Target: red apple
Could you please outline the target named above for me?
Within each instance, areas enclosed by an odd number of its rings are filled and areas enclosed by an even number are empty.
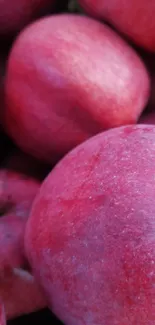
[[[8,34],[12,35],[17,32],[21,29],[27,24],[35,18],[46,11],[51,8],[54,3],[55,0],[7,0],[3,0],[1,1],[0,2],[0,35],[8,35]]]
[[[136,123],[148,100],[149,94],[149,78],[143,63],[134,51],[116,34],[109,28],[92,19],[78,15],[71,15],[63,14],[42,19],[33,24],[21,33],[14,45],[9,60],[6,81],[6,107],[4,119],[5,127],[18,146],[32,155],[48,162],[52,161],[54,157],[60,157],[74,147],[88,138],[102,130],[129,123]]]
[[[46,304],[44,297],[33,275],[26,271],[19,268],[12,269],[8,266],[5,266],[4,270],[4,274],[0,275],[0,295],[3,302],[7,319],[10,319],[39,310],[40,309],[45,308]]]
[[[70,152],[53,170],[43,184],[36,198],[26,227],[25,246],[28,257],[36,278],[45,292],[50,308],[66,325],[95,325],[99,324],[114,325],[118,324],[129,325],[153,325],[155,320],[155,306],[154,302],[155,292],[155,206],[154,202],[155,194],[155,127],[146,125],[130,126],[132,125],[113,129],[95,136]]]
[[[24,154],[17,151],[14,151],[4,162],[5,167],[0,169],[0,238],[0,266],[4,263],[9,261],[10,265],[14,267],[23,267],[25,264],[25,256],[23,246],[23,239],[25,227],[30,211],[32,204],[38,190],[39,190],[41,182],[35,177],[40,175],[40,170],[37,171],[37,165],[35,173],[33,170],[34,166],[33,161],[30,161],[28,156]]]
[[[6,325],[6,317],[3,303],[4,302],[0,301],[0,325]]]
[[[0,104],[1,106],[2,97],[3,89],[3,85],[4,71],[5,70],[4,61],[2,57],[0,55]]]
[[[2,86],[4,77],[5,75],[6,66],[7,56],[8,52],[7,54],[7,49],[4,48],[3,50],[3,47],[6,45],[2,43],[2,47],[0,54],[0,87]]]
[[[3,265],[7,265],[8,263],[13,267],[26,267],[27,265],[27,261],[25,257],[23,243],[24,234],[26,222],[24,219],[19,216],[14,215],[16,214],[5,215],[4,211],[4,216],[0,218],[0,272]],[[0,289],[0,293],[1,295],[1,291]]]
[[[16,317],[24,313],[28,313],[44,307],[45,305],[45,300],[32,274],[22,269],[29,269],[28,263],[24,251],[24,235],[26,223],[29,216],[32,203],[40,186],[40,180],[36,178],[42,174],[42,169],[40,165],[36,166],[36,161],[22,153],[15,151],[4,162],[5,168],[0,170],[0,239],[0,296],[4,304],[7,319]],[[36,170],[34,173],[34,163]]]
[[[5,44],[1,43],[2,49],[4,50],[1,50],[0,57],[0,130],[2,127],[2,116],[4,108],[4,84],[6,68],[7,58],[7,50],[3,48]]]
[[[10,215],[14,214],[23,218],[23,219],[27,219],[31,208],[32,203],[40,186],[40,181],[32,177],[28,177],[28,175],[14,170],[9,166],[10,167],[6,168],[0,169],[0,205],[1,215]]]
[[[109,22],[120,31],[137,44],[144,47],[148,50],[155,52],[155,23],[154,19],[155,11],[155,4],[154,0],[146,1],[148,0],[129,0],[131,1],[125,0],[79,0],[80,3],[88,13],[94,16],[99,18],[104,19]]]

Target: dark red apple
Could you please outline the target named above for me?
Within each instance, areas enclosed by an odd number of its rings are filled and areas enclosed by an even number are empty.
[[[4,305],[2,301],[0,301],[0,325],[6,325],[6,315],[5,314]]]
[[[155,52],[155,23],[154,19],[155,11],[155,4],[154,0],[146,1],[148,0],[79,0],[80,3],[88,13],[100,19],[104,19],[110,23],[117,29],[124,34],[138,45],[143,47],[148,50]]]
[[[2,128],[2,116],[4,108],[4,84],[6,68],[7,60],[7,50],[8,49],[4,48],[5,44],[1,43],[1,47],[2,47],[0,54],[0,131]]]
[[[35,18],[41,14],[45,13],[48,9],[52,8],[53,3],[54,4],[55,0],[7,0],[4,0],[0,1],[0,35],[12,35],[17,32],[21,29],[27,24]]]
[[[155,317],[155,235],[155,206],[154,202],[155,196],[155,127],[146,125],[130,126],[132,125],[113,129],[95,136],[72,151],[55,167],[43,184],[35,200],[26,228],[25,245],[28,258],[37,279],[45,292],[50,308],[66,325],[97,325],[101,324],[110,325],[122,324],[127,325],[154,325]]]
[[[22,32],[15,43],[9,58],[6,81],[6,102],[7,106],[5,111],[4,122],[6,129],[18,146],[28,153],[50,163],[56,157],[60,157],[83,141],[102,130],[129,123],[136,123],[149,98],[149,78],[146,70],[141,60],[133,50],[114,32],[106,26],[92,19],[78,15],[71,15],[63,14],[42,19],[33,24]]]

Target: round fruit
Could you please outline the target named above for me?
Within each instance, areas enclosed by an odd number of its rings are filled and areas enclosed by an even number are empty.
[[[154,202],[155,194],[155,126],[137,125],[117,128],[97,135],[76,148],[65,157],[53,170],[43,184],[33,206],[31,215],[26,228],[25,246],[30,263],[40,284],[44,290],[50,307],[57,316],[67,325],[97,325],[102,324],[111,325],[121,324],[125,325],[146,324],[153,325],[155,320],[155,306],[154,302],[155,292],[155,206]]]
[[[6,80],[6,101],[7,105],[4,118],[7,131],[21,148],[28,153],[48,162],[52,161],[54,157],[60,157],[80,143],[100,131],[113,127],[136,122],[145,106],[149,96],[149,78],[143,63],[134,51],[116,34],[109,28],[89,18],[76,15],[65,15],[57,15],[40,20],[24,30],[15,43],[10,55]]]

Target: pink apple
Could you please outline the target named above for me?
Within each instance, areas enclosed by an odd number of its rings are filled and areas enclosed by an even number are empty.
[[[78,15],[71,15],[63,14],[42,19],[25,29],[20,35],[14,45],[9,60],[6,81],[6,101],[7,105],[4,120],[6,129],[18,146],[35,157],[50,162],[56,157],[60,157],[83,141],[102,130],[129,123],[136,123],[149,98],[149,77],[141,60],[134,51],[119,36],[106,26],[92,19]]]
[[[155,317],[155,306],[154,302],[155,292],[155,206],[154,202],[155,196],[155,126],[141,125],[133,126],[132,125],[113,129],[95,136],[73,150],[55,167],[43,184],[36,198],[26,227],[25,246],[29,260],[37,280],[42,287],[46,295],[49,306],[65,325],[96,325],[100,324],[111,325],[121,324],[126,325],[154,325]]]

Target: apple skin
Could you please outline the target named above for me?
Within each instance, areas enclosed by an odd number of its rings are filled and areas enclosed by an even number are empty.
[[[145,0],[129,0],[131,1],[125,0],[79,0],[79,2],[86,12],[95,17],[99,19],[103,19],[111,24],[122,33],[130,39],[136,44],[141,46],[147,50],[155,52],[155,23],[154,19],[155,11],[155,4],[154,0],[149,1]]]
[[[46,296],[49,306],[59,319],[63,321],[65,325],[97,325],[102,324],[111,325],[121,324],[125,325],[146,324],[153,325],[155,318],[155,306],[154,302],[155,290],[154,282],[155,278],[155,207],[154,203],[155,191],[155,127],[146,125],[132,125],[109,130],[90,139],[76,148],[62,159],[53,170],[44,182],[34,202],[26,228],[25,237],[25,248],[30,264],[38,282],[42,287]]]
[[[19,173],[16,171],[12,170],[8,168],[9,169],[1,169],[0,172],[0,211],[1,215],[4,215],[4,213],[8,215],[13,213],[17,215],[22,217],[23,219],[27,219],[31,208],[32,203],[40,186],[41,182],[36,179],[31,177],[29,177],[25,174]]]
[[[21,315],[35,311],[46,306],[45,300],[35,279],[31,273],[29,264],[25,255],[24,244],[24,236],[25,228],[32,204],[38,190],[39,190],[44,171],[42,164],[36,164],[36,160],[17,150],[13,150],[3,162],[4,167],[0,169],[0,250],[0,296],[3,302],[7,319],[11,319]]]
[[[34,19],[42,14],[43,14],[47,12],[47,10],[51,9],[55,1],[56,0],[2,0],[4,1],[0,1],[0,35],[2,36],[6,36],[10,35],[11,36],[18,32],[26,25]]]
[[[26,259],[23,245],[23,241],[26,222],[21,217],[14,214],[12,215],[6,215],[0,218],[0,271],[3,265],[5,265],[9,264],[13,267],[27,267],[28,264]]]
[[[22,315],[28,314],[44,308],[46,307],[46,302],[44,296],[41,291],[40,288],[33,275],[29,272],[20,268],[11,268],[10,265],[5,265],[3,272],[0,273],[0,293],[4,306],[7,320],[13,319]]]
[[[2,120],[4,108],[4,84],[6,68],[7,56],[6,50],[4,49],[4,45],[2,42],[1,47],[2,45],[3,50],[1,50],[0,55],[0,129],[2,129]]]
[[[108,27],[92,19],[78,15],[60,14],[39,20],[24,30],[17,39],[10,54],[7,71],[5,92],[6,96],[6,107],[4,117],[4,124],[8,133],[22,150],[40,159],[50,163],[55,158],[59,158],[85,140],[103,130],[122,125],[136,123],[149,98],[150,88],[150,81],[146,70],[141,60],[131,47],[127,44],[114,32]]]
[[[0,324],[2,325],[6,325],[6,317],[4,307],[4,305],[2,301],[0,301]]]
[[[24,154],[17,151],[13,151],[10,156],[6,159],[5,164],[5,169],[4,167],[0,169],[0,238],[0,269],[4,263],[4,265],[9,263],[13,267],[23,267],[27,266],[27,261],[25,257],[23,242],[25,227],[30,211],[33,201],[41,185],[41,181],[34,176],[31,175],[31,171],[33,170],[33,164],[31,160],[31,165],[28,157]],[[20,164],[22,165],[20,168]]]

